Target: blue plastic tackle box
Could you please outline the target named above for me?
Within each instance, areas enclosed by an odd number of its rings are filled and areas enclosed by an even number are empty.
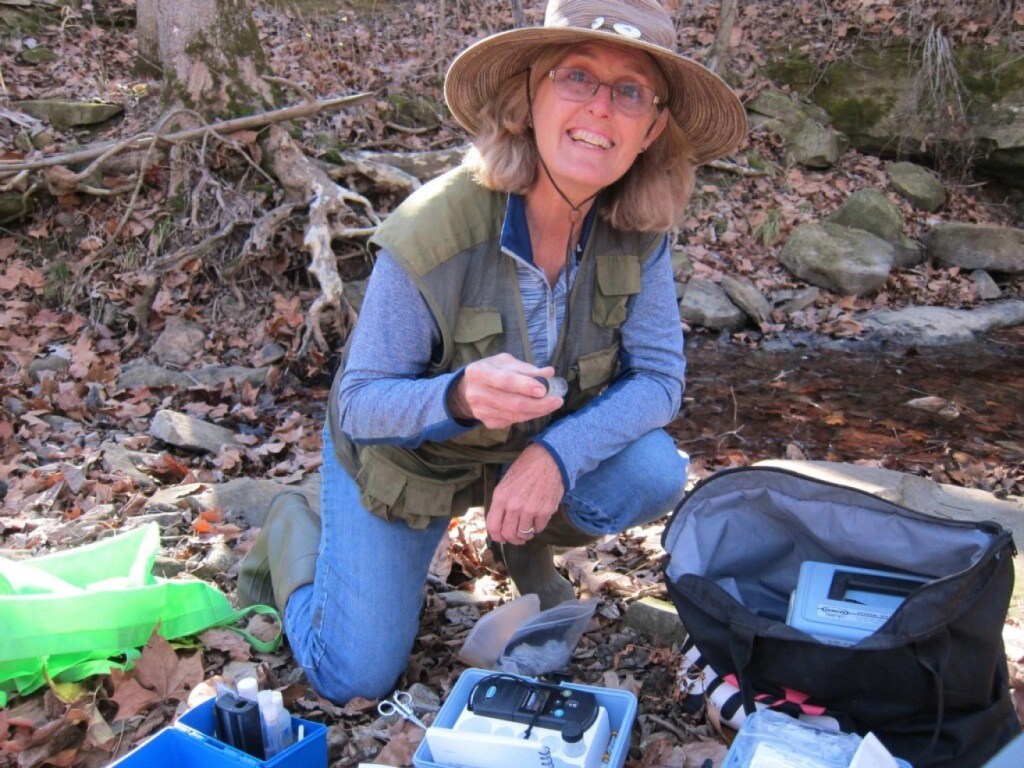
[[[636,716],[638,703],[635,695],[628,691],[571,683],[562,683],[565,687],[591,693],[596,697],[598,705],[606,709],[611,729],[616,732],[607,750],[607,759],[602,761],[601,768],[622,768],[626,760],[630,743],[632,725]],[[471,693],[476,684],[484,678],[496,674],[491,670],[469,668],[462,673],[431,725],[451,729],[466,707]],[[415,768],[449,768],[446,764],[436,762],[425,737],[414,754],[413,761]]]
[[[182,715],[173,726],[165,728],[118,761],[112,764],[113,768],[327,768],[327,729],[324,725],[295,717],[291,718],[293,733],[297,737],[299,726],[303,726],[303,738],[269,760],[260,760],[217,739],[214,706],[214,700],[210,699]]]

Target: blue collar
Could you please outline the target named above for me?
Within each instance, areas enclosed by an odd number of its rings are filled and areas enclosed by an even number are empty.
[[[500,240],[500,246],[502,250],[509,252],[530,265],[534,264],[532,249],[525,208],[525,198],[518,194],[509,194]],[[583,221],[582,231],[576,253],[577,260],[583,251],[591,231],[600,202],[600,195]]]

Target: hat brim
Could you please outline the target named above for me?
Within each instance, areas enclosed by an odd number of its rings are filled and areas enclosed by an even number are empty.
[[[444,86],[445,99],[454,117],[466,130],[475,135],[481,128],[480,112],[509,79],[524,72],[543,48],[550,45],[599,42],[647,52],[657,63],[669,85],[670,94],[667,106],[680,128],[691,142],[694,161],[699,164],[729,154],[740,144],[747,130],[746,113],[737,96],[717,75],[696,62],[662,47],[601,30],[535,27],[517,29],[495,34],[470,46],[455,59],[447,73]]]

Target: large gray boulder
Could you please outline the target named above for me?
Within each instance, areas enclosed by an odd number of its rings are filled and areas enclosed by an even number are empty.
[[[780,262],[794,275],[812,284],[842,295],[869,295],[884,285],[895,260],[895,246],[867,232],[826,222],[802,226],[796,229],[780,252]]]
[[[789,86],[827,111],[835,128],[850,138],[852,145],[863,152],[888,156],[901,152],[935,160],[954,154],[962,157],[973,156],[977,167],[1016,186],[1024,186],[1024,62],[1019,53],[1007,47],[980,45],[957,45],[952,55],[964,94],[965,114],[963,120],[952,120],[942,103],[937,111],[923,97],[922,79],[929,75],[922,61],[922,47],[911,49],[904,45],[860,47],[821,71],[795,44],[768,65],[768,74],[776,83]]]
[[[954,266],[970,270],[976,269],[1011,274],[1024,274],[1024,230],[1012,228],[960,223],[938,223],[928,230],[924,237],[924,243],[927,255],[945,266]]]
[[[713,330],[726,331],[737,331],[745,325],[746,319],[744,312],[734,304],[720,286],[711,281],[695,278],[687,282],[680,304],[680,317],[689,324],[702,326]]]
[[[923,251],[915,241],[903,234],[904,218],[898,207],[883,193],[874,189],[862,189],[856,191],[823,221],[868,232],[894,245],[895,249],[894,266],[902,268],[918,265],[923,257]]]
[[[919,210],[934,211],[942,207],[946,199],[946,191],[940,180],[929,170],[919,165],[908,162],[888,163],[885,167],[891,184],[893,188]]]

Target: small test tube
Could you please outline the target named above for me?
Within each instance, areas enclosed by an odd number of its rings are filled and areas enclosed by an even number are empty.
[[[536,376],[535,379],[546,387],[546,391],[545,396],[563,397],[567,394],[568,388],[567,382],[564,378],[558,377],[544,377]]]
[[[264,746],[265,759],[268,759],[278,754],[284,747],[281,739],[280,714],[271,690],[259,691],[258,699]]]

